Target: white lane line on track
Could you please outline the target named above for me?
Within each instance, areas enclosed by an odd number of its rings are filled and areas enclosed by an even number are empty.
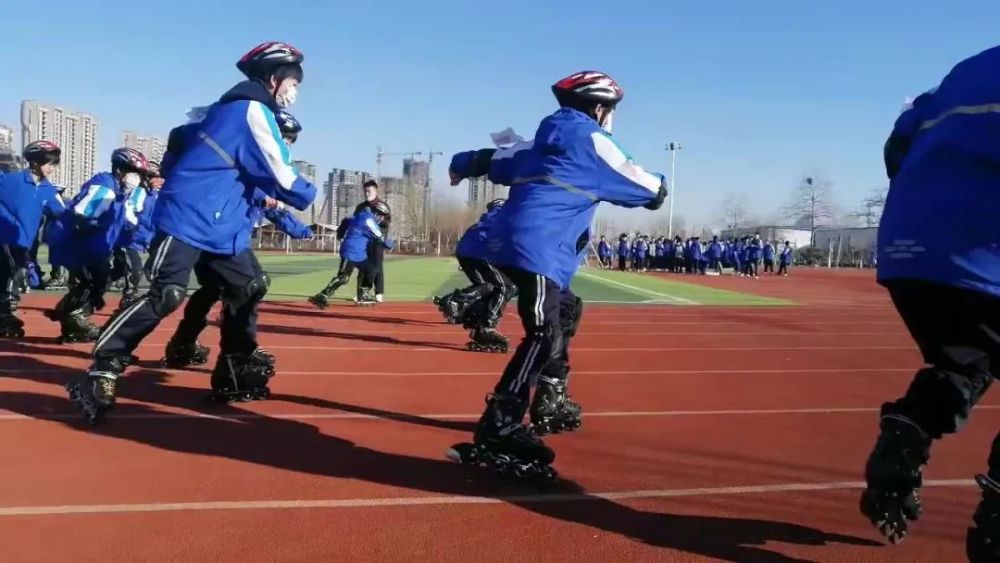
[[[829,346],[767,347],[752,346],[734,347],[613,347],[608,348],[572,347],[571,354],[591,352],[607,353],[612,352],[670,352],[693,351],[701,352],[720,351],[769,351],[773,352],[790,351],[835,351],[858,350],[917,350],[915,345],[907,346]],[[442,347],[427,347],[402,344],[391,346],[338,347],[334,346],[294,346],[266,345],[268,351],[279,350],[338,351],[367,351],[371,350],[405,352],[465,352],[464,348],[454,343],[450,348],[448,343],[442,343]],[[143,342],[139,347],[146,348],[153,346],[166,346],[165,342]],[[22,356],[24,352],[17,352],[14,357]],[[83,344],[88,348],[92,348],[93,344]],[[0,354],[6,353],[0,349]]]
[[[621,375],[628,376],[659,375],[665,376],[706,375],[788,375],[811,374],[823,375],[856,373],[861,374],[894,373],[913,374],[919,367],[910,368],[828,368],[806,369],[768,369],[746,370],[715,369],[673,370],[573,370],[573,377],[606,375],[617,376]],[[401,377],[424,376],[499,376],[496,371],[475,372],[469,371],[406,372],[370,371],[301,371],[281,370],[279,375],[312,376],[378,376]],[[79,372],[83,367],[54,366],[50,368],[31,368],[9,369],[0,372],[0,378],[4,373],[17,374],[50,373],[57,371]],[[201,371],[185,369],[153,368],[157,371],[198,374],[204,373],[208,369],[203,367]],[[137,370],[146,369],[139,366]]]
[[[180,502],[121,504],[97,504],[0,507],[0,516],[65,515],[227,510],[324,509],[340,509],[386,507],[503,504],[532,504],[570,502],[583,502],[755,494],[804,492],[864,489],[865,483],[857,481],[816,483],[792,483],[701,488],[643,490],[584,493],[567,493],[535,494],[491,497],[454,495],[377,498],[322,499],[314,500],[266,500],[244,501]],[[970,479],[924,480],[923,487],[972,487],[976,484]]]

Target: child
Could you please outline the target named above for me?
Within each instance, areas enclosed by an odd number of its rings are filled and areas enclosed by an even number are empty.
[[[150,162],[148,174],[143,178],[141,186],[130,195],[129,200],[133,207],[138,207],[137,220],[135,225],[128,224],[123,230],[114,253],[114,265],[112,278],[124,278],[122,296],[116,312],[126,308],[138,298],[139,287],[144,275],[142,253],[147,252],[153,235],[152,228],[152,216],[158,191],[163,182],[158,163]],[[140,196],[143,200],[139,206],[138,202]]]
[[[860,510],[893,544],[903,540],[921,511],[918,493],[933,441],[960,430],[983,395],[1000,373],[1000,223],[997,219],[997,187],[1000,183],[1000,116],[994,103],[1000,98],[1000,47],[994,47],[957,64],[935,89],[920,96],[899,117],[885,147],[884,157],[890,186],[878,233],[879,283],[887,288],[895,307],[921,351],[925,364],[915,375],[904,396],[881,406],[880,433],[865,467],[867,487],[861,496]],[[975,478],[983,492],[966,537],[967,557],[974,563],[1000,561],[1000,434],[996,435],[988,459],[988,472]]]
[[[627,233],[622,233],[619,238],[618,251],[618,270],[623,272],[626,271],[626,264],[629,254],[629,243]]]
[[[755,279],[759,278],[758,268],[761,257],[762,249],[759,233],[749,241],[747,256],[747,275]]]
[[[165,349],[165,354],[161,362],[165,367],[178,368],[208,363],[210,349],[198,342],[198,337],[208,324],[208,316],[213,306],[222,299],[223,286],[207,267],[196,265],[194,272],[200,286],[188,299],[183,312],[183,317]],[[269,197],[260,189],[255,189],[251,211],[250,230],[254,229],[262,216],[291,237],[297,239],[306,239],[312,236],[311,230],[295,218],[280,202]],[[302,127],[299,121],[288,112],[281,110],[274,116],[282,138],[290,146],[296,142]],[[256,365],[274,366],[275,357],[258,345],[255,322],[246,325],[246,338],[254,343],[254,348],[249,360]]]
[[[28,167],[23,171],[6,173],[0,179],[0,249],[3,255],[0,259],[0,337],[24,337],[23,322],[15,315],[19,298],[19,284],[17,278],[26,266],[30,250],[39,236],[39,230],[43,216],[58,217],[65,211],[65,206],[56,189],[48,180],[60,162],[62,149],[50,141],[37,141],[26,146],[21,155]]]
[[[568,288],[589,239],[589,228],[598,203],[604,200],[625,207],[660,208],[666,196],[665,180],[638,167],[610,135],[614,111],[624,93],[615,81],[605,73],[589,71],[568,76],[551,87],[561,109],[543,119],[533,139],[502,150],[487,149],[454,155],[449,171],[453,186],[465,178],[488,174],[491,181],[511,186],[507,203],[502,207],[490,231],[482,257],[494,264],[518,286],[518,310],[526,335],[498,382],[474,433],[475,449],[484,456],[508,456],[528,464],[537,475],[551,478],[554,453],[536,434],[559,430],[571,430],[580,424],[580,407],[567,395],[568,343],[578,326],[583,304]],[[522,423],[537,378],[539,387],[530,406],[535,433]],[[459,450],[451,452],[468,462]]]
[[[485,260],[473,256],[482,255],[492,223],[505,201],[498,198],[487,205],[487,210],[476,225],[469,228],[459,241],[456,253],[462,271],[466,273],[473,285],[461,291],[457,290],[445,299],[436,299],[443,309],[458,312],[455,318],[470,330],[471,342],[466,345],[470,350],[507,353],[509,340],[496,330],[507,303],[515,296],[514,284],[494,266]]]
[[[774,274],[774,266],[775,248],[771,241],[767,240],[763,248],[762,254],[765,274],[769,272]]]
[[[111,258],[122,234],[126,229],[136,227],[145,200],[145,192],[140,186],[143,177],[149,174],[149,164],[143,153],[131,148],[124,147],[113,150],[111,158],[111,171],[98,173],[82,186],[76,197],[71,200],[68,211],[56,221],[49,235],[50,258],[54,264],[66,267],[75,283],[53,309],[45,313],[49,318],[60,323],[61,342],[91,342],[97,340],[100,329],[89,320],[93,311],[103,309],[111,275]]]
[[[153,240],[149,265],[151,285],[148,293],[107,322],[95,347],[93,364],[84,380],[72,383],[67,390],[92,423],[115,405],[115,382],[124,370],[132,350],[184,301],[190,276],[197,264],[219,278],[228,307],[223,308],[222,347],[212,378],[212,397],[221,401],[250,400],[267,395],[267,379],[274,373],[273,366],[258,365],[250,358],[255,344],[246,335],[256,320],[257,305],[268,290],[269,282],[250,248],[251,212],[253,188],[302,210],[315,198],[316,188],[291,166],[287,146],[279,134],[274,114],[294,103],[303,76],[301,51],[286,43],[266,42],[246,53],[235,66],[247,77],[189,123],[172,131],[163,164],[166,180],[160,192],[153,220],[157,233]]]
[[[788,267],[792,264],[793,252],[789,241],[785,241],[779,257],[779,269],[777,274],[787,277],[788,273]]]
[[[321,309],[326,309],[336,290],[348,282],[355,269],[359,271],[360,282],[357,287],[357,294],[355,300],[359,306],[370,306],[376,304],[374,289],[376,266],[370,259],[368,249],[370,241],[377,241],[388,249],[393,248],[393,243],[385,238],[379,227],[379,222],[389,217],[390,213],[389,206],[380,200],[373,205],[360,207],[351,220],[340,248],[340,265],[336,274],[322,291],[309,298],[309,302]]]
[[[598,247],[598,255],[602,269],[611,269],[611,255],[612,255],[610,246],[606,240],[606,236],[601,236]]]

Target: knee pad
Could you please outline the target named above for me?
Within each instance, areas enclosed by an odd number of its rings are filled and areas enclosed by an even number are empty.
[[[151,291],[148,298],[155,314],[160,318],[164,318],[177,309],[182,303],[186,296],[186,288],[178,285],[168,284],[158,291]]]
[[[264,272],[257,277],[254,278],[243,287],[233,288],[226,292],[228,295],[226,300],[231,307],[238,308],[248,304],[260,302],[268,292],[270,285],[270,279]]]
[[[560,304],[560,324],[563,332],[568,338],[575,336],[582,318],[583,306],[583,301],[579,297],[573,296],[572,300],[563,300]]]

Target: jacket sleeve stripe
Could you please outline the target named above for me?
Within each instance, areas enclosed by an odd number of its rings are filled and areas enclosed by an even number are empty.
[[[658,192],[661,185],[660,177],[649,173],[633,162],[615,142],[604,134],[599,132],[595,132],[591,135],[596,153],[608,166],[634,183],[647,189],[654,194]]]
[[[248,104],[247,121],[254,140],[265,158],[273,176],[283,189],[290,190],[298,176],[294,169],[290,164],[288,149],[280,135],[274,116],[264,112],[264,107],[258,102],[252,102]]]

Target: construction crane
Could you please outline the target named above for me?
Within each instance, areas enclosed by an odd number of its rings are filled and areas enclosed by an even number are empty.
[[[385,156],[402,156],[412,158],[423,154],[423,151],[399,152],[383,152],[382,147],[378,145],[376,156],[376,177],[378,181],[382,181],[381,170],[384,155]]]

